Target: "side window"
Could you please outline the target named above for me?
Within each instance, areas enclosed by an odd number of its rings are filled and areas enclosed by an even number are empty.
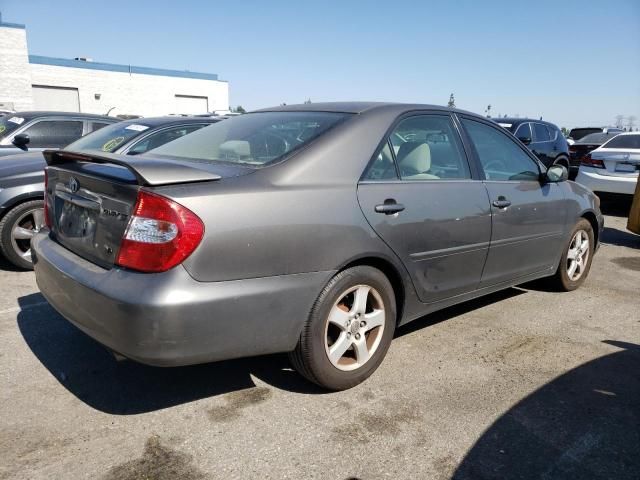
[[[90,128],[90,132],[93,132],[102,128],[110,124],[106,123],[100,122],[91,122]]]
[[[515,133],[515,137],[519,139],[529,138],[531,141],[532,137],[533,139],[529,123],[520,124]]]
[[[462,119],[462,123],[467,131],[476,150],[487,180],[509,181],[538,180],[539,176],[539,169],[537,165],[520,147],[510,136],[494,128],[477,121]]]
[[[533,123],[534,127],[535,139],[536,142],[546,142],[551,140],[550,136],[546,126],[543,124],[537,123]]]
[[[369,168],[364,177],[367,180],[390,180],[398,178],[393,158],[389,144],[387,141],[385,145]]]
[[[456,131],[450,116],[434,115],[421,115],[407,118],[401,121],[391,134],[390,141],[393,148],[393,154],[402,180],[463,179],[471,178],[469,167]]]
[[[551,127],[547,125],[546,127],[548,131],[549,135],[551,141],[555,141],[557,138],[558,134],[558,130],[555,128]]]
[[[129,150],[128,155],[135,155],[140,154],[161,146],[185,135],[201,128],[206,125],[193,125],[185,126],[183,125],[153,133],[146,137],[135,145]]]
[[[42,120],[36,123],[26,129],[23,133],[28,134],[30,138],[29,147],[40,148],[62,148],[76,140],[82,136],[83,128],[83,121]]]

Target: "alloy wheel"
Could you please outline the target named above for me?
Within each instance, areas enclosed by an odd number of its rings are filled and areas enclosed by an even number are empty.
[[[589,256],[589,237],[586,231],[582,230],[578,230],[573,237],[569,246],[567,257],[567,275],[571,281],[577,281],[582,275],[586,269]]]
[[[31,252],[30,241],[40,230],[44,225],[44,212],[43,208],[36,208],[25,212],[15,221],[11,230],[11,244],[16,255],[25,260],[31,263]]]
[[[351,371],[359,368],[366,364],[378,349],[384,332],[386,314],[384,304],[378,291],[369,285],[358,285],[348,289],[341,294],[329,313],[326,323],[325,332],[325,351],[332,365],[340,370]]]

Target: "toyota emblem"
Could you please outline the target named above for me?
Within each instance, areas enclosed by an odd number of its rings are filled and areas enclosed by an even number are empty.
[[[79,184],[78,180],[74,177],[70,177],[68,182],[68,186],[69,190],[73,193],[77,192],[79,188]]]

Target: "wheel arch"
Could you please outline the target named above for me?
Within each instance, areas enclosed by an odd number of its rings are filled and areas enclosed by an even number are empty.
[[[388,259],[381,256],[370,255],[356,258],[343,265],[338,271],[342,271],[357,266],[369,266],[380,270],[388,279],[393,289],[396,303],[396,324],[400,323],[405,311],[405,305],[407,294],[405,280],[398,266]]]
[[[595,244],[594,247],[597,247],[599,243],[599,226],[597,218],[594,212],[590,210],[581,213],[581,218],[584,218],[589,221],[592,227],[594,234],[594,240]]]
[[[562,164],[566,163],[566,166],[568,170],[571,166],[571,162],[569,156],[563,152],[557,155],[554,159],[552,164],[556,164],[560,158],[564,161],[563,162]]]
[[[17,206],[23,203],[34,200],[44,200],[44,191],[33,191],[31,192],[26,192],[16,196],[12,197],[0,206],[0,218],[4,217],[7,213]]]

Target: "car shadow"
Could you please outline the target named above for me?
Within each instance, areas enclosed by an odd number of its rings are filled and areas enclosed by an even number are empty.
[[[2,270],[14,272],[23,272],[28,271],[23,269],[22,269],[14,265],[8,261],[0,254],[0,270]]]
[[[640,235],[610,227],[605,227],[605,228],[601,236],[601,242],[604,244],[628,247],[633,248],[640,249]]]
[[[457,480],[514,478],[521,479],[640,479],[640,374],[640,345],[615,341],[604,341],[622,350],[586,363],[562,375],[526,397],[507,411],[484,432],[459,465],[452,478]]]
[[[291,368],[286,355],[282,354],[226,361],[185,367],[165,368],[146,366],[133,361],[116,361],[106,348],[85,334],[63,318],[49,305],[39,292],[17,299],[21,308],[17,320],[19,329],[28,346],[43,365],[66,389],[86,404],[102,412],[119,415],[125,415],[145,413],[239,390],[255,387],[253,376],[274,387],[292,392],[311,394],[322,394],[327,392],[304,379]],[[398,337],[523,293],[521,289],[511,288],[430,314],[399,328],[396,333]]]
[[[116,361],[107,349],[92,339],[56,313],[39,292],[17,299],[21,308],[17,319],[18,327],[28,346],[43,365],[66,389],[86,404],[102,412],[120,415],[138,414],[153,411],[256,386],[253,376],[274,387],[300,393],[324,393],[321,389],[306,381],[290,368],[286,355],[273,355],[184,367],[164,368],[147,366],[131,361]]]
[[[599,192],[598,196],[600,199],[600,208],[602,213],[606,215],[621,217],[626,218],[629,214],[633,197],[632,195],[614,194]]]

